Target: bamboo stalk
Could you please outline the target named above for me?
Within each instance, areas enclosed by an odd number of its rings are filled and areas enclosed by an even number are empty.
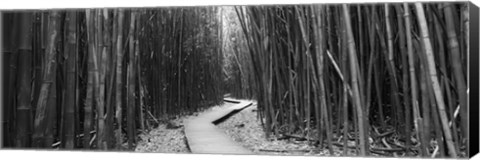
[[[458,41],[457,34],[455,30],[455,26],[454,17],[452,11],[452,5],[450,4],[444,3],[444,9],[443,9],[445,17],[447,31],[448,42],[448,46],[450,53],[451,61],[456,87],[457,92],[460,106],[461,120],[462,121],[461,126],[463,137],[468,139],[468,122],[469,116],[467,106],[467,97],[465,77],[463,73],[462,62],[460,56],[461,56],[459,43]]]
[[[353,36],[353,33],[351,25],[350,15],[346,4],[343,4],[343,13],[345,20],[346,30],[347,30],[349,54],[351,78],[353,89],[353,95],[354,102],[358,117],[359,128],[359,132],[360,140],[360,155],[362,156],[366,156],[368,155],[367,151],[370,150],[367,148],[369,148],[365,138],[368,133],[365,132],[365,127],[363,113],[362,105],[360,101],[360,93],[357,79],[358,77],[356,71],[357,62],[355,58],[356,51],[355,50],[355,44]]]
[[[31,27],[32,17],[31,13],[22,13],[14,15],[19,17],[22,20],[16,23],[19,24],[12,27],[19,27],[18,32],[13,33],[15,37],[20,37],[17,39],[18,43],[18,50],[12,55],[12,59],[15,59],[17,64],[18,69],[13,65],[11,66],[13,71],[15,68],[18,73],[16,78],[19,82],[18,83],[18,91],[17,95],[12,97],[12,99],[16,98],[17,102],[15,108],[16,115],[14,118],[16,125],[14,126],[16,135],[15,136],[14,147],[31,147],[31,138],[29,134],[32,130],[31,122],[31,118],[32,106],[30,102],[32,89],[31,82],[32,78],[30,74],[32,70],[31,59],[32,61],[32,51],[31,40],[32,36]],[[35,132],[33,137],[34,139],[38,137],[41,138],[41,132],[37,134],[37,130],[34,130]],[[38,110],[39,109],[45,108],[44,104],[37,109],[39,113],[46,112],[43,110]],[[46,104],[46,96],[42,96],[41,102]],[[45,86],[43,92],[48,92],[48,86]],[[12,105],[15,105],[15,100],[12,100]],[[41,124],[37,124],[39,120],[35,119],[37,126]],[[53,72],[46,69],[46,73]],[[45,83],[41,85],[48,85],[48,83]],[[10,79],[13,85],[13,79]],[[36,126],[35,125],[35,128],[42,129]],[[55,40],[56,37],[51,37]],[[43,119],[43,114],[42,117],[38,117]],[[53,33],[55,31],[49,31]]]
[[[76,57],[78,53],[77,44],[77,12],[71,12],[67,13],[68,23],[68,42],[66,50],[68,52],[66,57],[67,61],[67,72],[65,98],[64,108],[65,106],[64,113],[64,118],[63,127],[65,136],[64,143],[64,147],[67,149],[73,149],[75,144],[74,137],[75,139],[75,119],[76,91],[75,93],[76,87],[76,65],[77,61]]]
[[[123,9],[119,9],[117,10],[118,14],[118,24],[116,23],[118,29],[118,33],[116,33],[117,39],[116,50],[117,54],[116,75],[116,98],[115,96],[116,104],[116,113],[115,115],[118,126],[118,127],[116,134],[117,146],[119,149],[123,142],[122,135],[122,99],[123,93],[122,95],[123,89],[122,84],[122,71],[123,55],[124,55],[122,46],[123,44],[123,31],[124,11]]]
[[[95,124],[93,121],[93,112],[94,108],[93,104],[94,98],[94,73],[95,75],[94,68],[95,62],[93,61],[93,57],[96,56],[96,52],[94,42],[94,33],[93,26],[92,11],[87,9],[86,14],[87,36],[88,47],[87,56],[87,74],[88,79],[87,86],[87,92],[85,101],[84,118],[84,139],[83,144],[84,148],[89,149],[90,147],[90,140],[91,142],[90,132],[93,128],[92,123]]]
[[[128,37],[129,43],[128,61],[127,72],[127,80],[126,84],[127,90],[127,123],[128,145],[128,149],[133,149],[133,145],[135,138],[135,113],[135,99],[134,94],[135,90],[134,63],[135,41],[135,40],[134,36],[136,19],[136,11],[131,11],[130,17],[129,38]]]
[[[41,86],[38,100],[36,108],[35,118],[34,125],[34,132],[33,139],[43,138],[46,127],[47,98],[51,90],[52,83],[54,78],[54,72],[56,72],[56,58],[55,43],[58,39],[60,27],[59,20],[59,13],[56,11],[52,11],[49,16],[50,20],[49,21],[49,25],[50,27],[48,31],[48,35],[49,35],[45,58],[46,62],[45,66],[45,70],[43,73],[42,78],[43,82]],[[42,146],[41,141],[38,145]],[[35,144],[36,142],[32,142]]]
[[[415,120],[415,130],[418,138],[420,136],[420,132],[419,134],[417,119],[419,119],[419,113],[416,112],[419,110],[418,101],[418,92],[416,80],[415,67],[414,59],[412,42],[410,18],[409,8],[407,3],[403,3],[404,9],[404,13],[406,34],[407,46],[408,58],[409,68],[411,91],[411,96],[412,94],[411,101],[411,105],[412,103],[414,113],[413,113]],[[409,147],[408,144],[407,147]]]
[[[435,67],[435,63],[432,51],[432,46],[429,37],[428,31],[428,27],[426,21],[425,14],[421,3],[415,3],[416,8],[417,12],[418,23],[419,23],[422,35],[422,39],[424,43],[424,52],[427,57],[428,66],[428,70],[432,84],[434,92],[441,121],[443,130],[445,135],[445,138],[449,152],[450,156],[457,157],[457,154],[453,143],[452,138],[451,132],[448,126],[448,120],[445,109],[445,105],[442,93],[441,93],[437,75]]]

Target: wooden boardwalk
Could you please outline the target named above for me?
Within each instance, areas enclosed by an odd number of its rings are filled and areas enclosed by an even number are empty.
[[[243,109],[252,105],[252,102],[246,101],[242,101],[230,99],[226,99],[224,100],[231,103],[240,102],[230,107],[224,107],[201,114],[196,117],[191,118],[186,121],[185,126],[185,133],[190,149],[192,153],[222,154],[252,154],[252,152],[244,148],[236,143],[229,137],[225,135],[224,131],[216,127],[213,122],[219,123],[227,117]]]

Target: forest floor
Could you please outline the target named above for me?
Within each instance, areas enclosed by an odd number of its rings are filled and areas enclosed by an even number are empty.
[[[287,139],[283,140],[267,139],[261,126],[261,122],[257,118],[257,107],[255,102],[251,107],[249,107],[216,126],[224,130],[227,135],[242,146],[250,150],[255,154],[268,155],[291,155],[314,156],[331,156],[328,149],[319,149],[313,145],[306,141],[298,141]],[[161,123],[158,127],[151,130],[147,133],[144,133],[139,136],[141,140],[137,144],[135,151],[138,152],[176,153],[191,153],[186,140],[183,125],[184,121],[194,116],[217,109],[220,107],[230,107],[234,105],[234,103],[226,103],[223,105],[215,106],[200,112],[187,116],[180,117],[172,120],[168,123]],[[342,153],[341,147],[333,146],[333,156],[340,156]],[[168,126],[173,124],[179,128],[172,128]],[[352,156],[356,153],[348,153]]]
[[[253,105],[230,117],[228,119],[217,125],[217,127],[223,130],[227,136],[240,145],[256,154],[263,155],[284,155],[307,156],[343,156],[343,147],[336,145],[332,145],[333,154],[330,154],[326,144],[323,148],[320,148],[310,142],[303,140],[296,140],[293,138],[278,140],[274,138],[267,139],[260,121],[257,117],[257,105],[254,101]],[[223,107],[230,107],[236,104],[224,102],[224,104],[212,107],[191,115],[179,117],[168,122],[159,124],[157,128],[152,129],[147,133],[139,134],[140,141],[138,141],[135,151],[138,152],[175,153],[191,153],[184,131],[184,121],[200,114],[213,111]],[[371,152],[370,156],[377,157],[393,157],[392,153],[382,154]],[[370,146],[374,148],[385,148],[381,142],[372,142],[370,139]],[[357,156],[355,149],[347,149],[347,156]],[[342,138],[333,135],[334,143],[338,144],[343,143]],[[349,139],[348,146],[355,146],[355,142]],[[386,136],[388,142],[392,140],[392,136]],[[406,155],[402,152],[396,156],[403,157]],[[314,136],[309,138],[316,139]]]
[[[191,153],[188,147],[187,142],[184,131],[184,121],[194,116],[217,109],[220,107],[229,107],[234,105],[234,103],[225,103],[225,104],[212,107],[188,116],[184,116],[171,120],[170,119],[170,124],[166,123],[161,123],[158,127],[151,130],[147,133],[144,133],[139,136],[141,140],[137,144],[135,151],[138,152],[146,152],[169,153]],[[173,124],[179,128],[174,127],[174,129],[168,126]]]
[[[138,142],[135,151],[138,152],[148,152],[169,153],[188,153],[190,152],[186,144],[184,135],[183,131],[183,127],[175,129],[167,129],[167,124],[160,124],[157,128],[153,129],[148,133],[140,134],[141,141]],[[181,122],[182,117],[181,119],[176,119],[175,121]]]
[[[327,149],[319,149],[313,145],[306,141],[298,141],[287,139],[281,140],[277,140],[273,139],[269,140],[266,138],[265,133],[262,128],[260,120],[258,120],[257,115],[257,107],[254,102],[254,105],[245,109],[217,126],[222,128],[225,132],[228,135],[235,141],[240,144],[244,147],[249,149],[256,154],[267,155],[281,155],[316,156],[332,156]],[[340,156],[343,152],[340,147],[333,146],[333,156]],[[351,155],[355,155],[353,152]]]
[[[227,135],[242,146],[250,150],[255,154],[268,155],[291,155],[314,156],[332,156],[327,149],[319,149],[313,145],[306,141],[298,141],[287,139],[283,140],[267,139],[259,121],[257,117],[257,107],[255,102],[251,107],[249,107],[216,126],[224,130]],[[185,136],[183,124],[185,120],[197,115],[217,109],[220,107],[230,107],[236,104],[233,103],[226,103],[223,105],[215,106],[200,112],[187,116],[180,117],[169,121],[169,123],[162,123],[147,133],[139,134],[140,140],[137,144],[135,151],[138,152],[174,153],[191,153]],[[340,156],[343,151],[338,146],[333,146],[333,156]],[[356,155],[355,153],[349,153],[350,157]],[[170,128],[172,124],[179,127]]]

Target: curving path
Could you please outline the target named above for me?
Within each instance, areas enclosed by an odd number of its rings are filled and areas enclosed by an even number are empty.
[[[219,129],[214,125],[220,123],[232,115],[252,105],[252,102],[248,101],[229,99],[225,98],[224,101],[237,104],[230,107],[222,107],[218,109],[210,111],[189,119],[184,123],[185,127],[185,133],[188,143],[190,149],[192,153],[196,153],[235,154],[251,154],[252,152],[244,148],[236,143],[232,140],[228,136],[224,134],[223,130]]]

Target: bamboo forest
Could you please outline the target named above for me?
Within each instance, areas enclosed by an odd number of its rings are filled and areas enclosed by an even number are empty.
[[[7,149],[88,150],[136,152],[188,153],[237,153],[282,155],[465,158],[478,150],[470,151],[470,135],[469,126],[469,95],[470,17],[472,4],[465,2],[447,2],[417,3],[375,3],[215,6],[130,8],[101,8],[22,10],[1,10],[2,94],[1,147]],[[207,130],[219,135],[211,146],[202,143],[200,139],[208,138]],[[235,152],[222,151],[233,146],[237,147]],[[200,151],[199,146],[213,151]]]

